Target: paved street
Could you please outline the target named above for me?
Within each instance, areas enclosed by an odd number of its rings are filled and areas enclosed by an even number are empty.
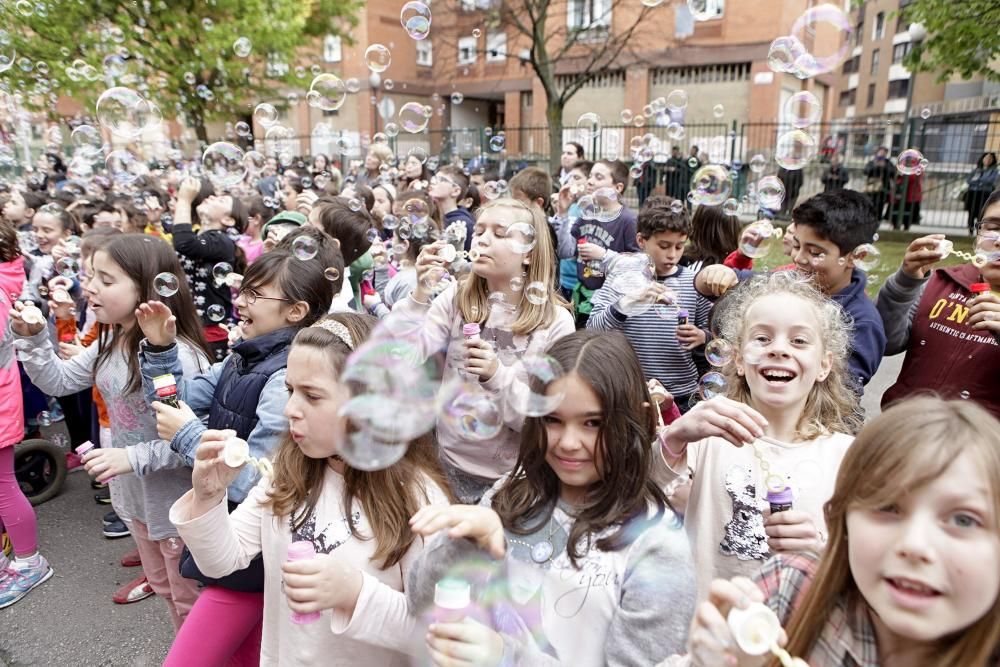
[[[101,517],[110,507],[94,504],[88,476],[82,472],[69,475],[64,491],[56,498],[36,508],[39,519],[41,548],[55,569],[54,577],[16,605],[0,612],[0,665],[7,667],[62,665],[159,665],[169,647],[172,631],[163,601],[155,597],[130,605],[120,606],[112,603],[111,595],[118,587],[138,574],[138,568],[123,569],[118,562],[121,555],[135,546],[131,539],[108,540],[101,535]],[[894,381],[903,357],[886,358],[869,386],[864,402],[868,415],[877,414],[880,396]]]

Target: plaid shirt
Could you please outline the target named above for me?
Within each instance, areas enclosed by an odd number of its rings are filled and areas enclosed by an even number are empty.
[[[828,620],[808,656],[803,656],[811,667],[879,667],[879,662],[875,633],[867,610],[861,605],[855,605],[854,609],[849,608],[846,600],[840,599],[830,611]],[[783,625],[787,624],[794,610],[811,583],[819,562],[816,557],[808,554],[774,556],[765,563],[755,581],[764,593],[767,605],[777,614]]]

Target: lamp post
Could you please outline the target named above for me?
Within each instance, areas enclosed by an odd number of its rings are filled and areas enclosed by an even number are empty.
[[[903,136],[904,144],[901,148],[911,147],[914,132],[913,124],[911,120],[911,109],[916,77],[916,72],[910,72],[904,116],[904,132]],[[905,175],[902,185],[901,201],[896,202],[896,214],[895,219],[892,223],[896,229],[903,225],[903,219],[907,215],[909,182],[909,177]],[[910,44],[918,44],[926,38],[927,33],[925,27],[919,23],[911,23],[907,31],[910,37]],[[918,220],[911,220],[910,224],[916,224]],[[896,192],[895,187],[891,191]]]

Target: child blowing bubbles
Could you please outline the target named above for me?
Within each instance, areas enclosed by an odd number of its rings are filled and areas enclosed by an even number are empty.
[[[975,403],[919,397],[896,404],[864,427],[842,462],[834,493],[824,510],[831,537],[823,557],[778,555],[752,581],[742,578],[713,581],[709,601],[699,609],[692,628],[691,657],[694,665],[776,665],[775,661],[745,655],[737,649],[724,618],[733,607],[745,607],[749,601],[763,601],[786,627],[789,652],[816,667],[856,664],[890,667],[980,667],[992,663],[1000,642],[1000,574],[996,565],[1000,556],[1000,424]]]
[[[705,599],[712,577],[754,574],[772,551],[820,550],[823,544],[822,506],[832,492],[832,479],[856,429],[856,397],[844,384],[849,329],[840,308],[792,272],[755,277],[731,296],[722,324],[723,335],[736,349],[735,362],[726,368],[729,398],[719,397],[703,402],[669,426],[661,445],[664,460],[676,474],[693,469],[693,481],[685,521],[698,567],[699,599]],[[764,517],[767,490],[781,491],[787,486],[794,492],[794,509]]]

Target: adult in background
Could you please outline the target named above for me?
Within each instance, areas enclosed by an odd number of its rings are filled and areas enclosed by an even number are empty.
[[[845,187],[849,179],[849,172],[843,165],[839,154],[835,153],[829,158],[830,165],[826,172],[822,175],[821,180],[824,186],[824,192],[836,189],[841,189]]]
[[[991,193],[998,185],[998,170],[996,153],[988,152],[982,155],[978,161],[976,166],[966,178],[968,188],[963,199],[965,209],[968,213],[967,225],[971,236],[985,202]]]
[[[885,218],[886,205],[888,198],[895,169],[888,159],[888,148],[879,146],[875,155],[864,167],[864,174],[866,178],[865,193],[869,195],[877,215],[880,220]]]
[[[800,192],[803,184],[803,174],[801,169],[790,170],[780,167],[777,173],[778,178],[784,184],[785,190],[785,194],[780,211],[781,218],[790,218],[791,212],[795,207]]]
[[[566,183],[574,164],[579,161],[584,159],[585,153],[583,146],[577,142],[568,142],[563,145],[560,160],[560,168],[557,172],[553,174],[553,181],[556,188],[560,187]]]

